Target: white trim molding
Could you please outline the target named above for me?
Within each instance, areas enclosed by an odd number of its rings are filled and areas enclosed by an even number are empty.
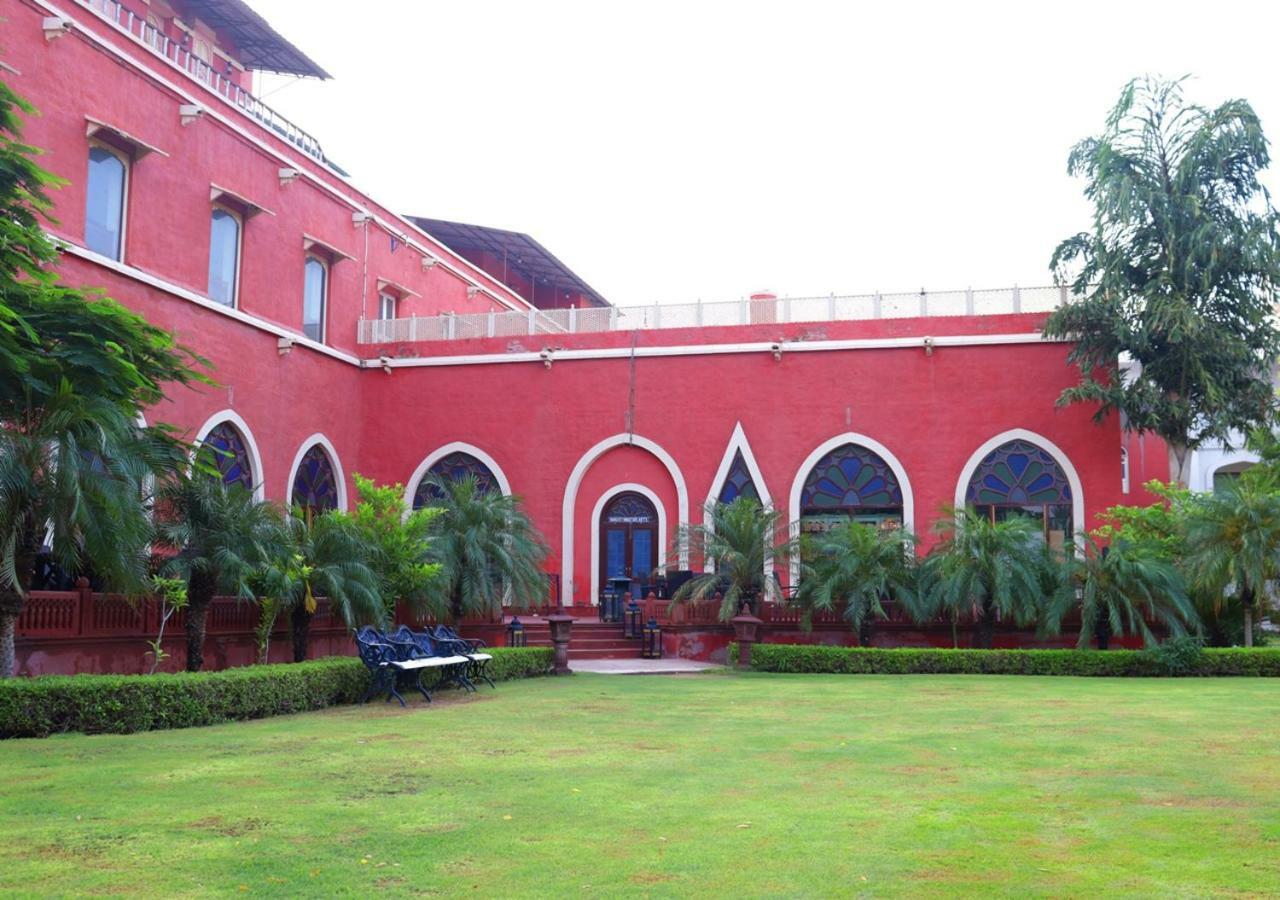
[[[599,574],[600,562],[600,521],[604,508],[611,499],[619,494],[629,492],[639,493],[648,499],[655,507],[658,519],[657,552],[657,565],[659,569],[664,568],[666,564],[668,539],[666,509],[659,497],[653,490],[640,484],[627,482],[614,485],[603,492],[595,504],[591,515],[591,595],[589,599],[591,605],[597,605],[601,589]]]
[[[333,469],[337,493],[337,510],[342,511],[348,510],[348,497],[346,480],[339,456],[332,442],[323,433],[314,433],[302,442],[293,460],[283,495],[286,499],[286,505],[291,507],[293,500],[292,494],[295,479],[302,460],[309,450],[318,445],[323,448]]]
[[[567,481],[562,507],[561,569],[562,596],[572,603],[574,596],[574,540],[575,536],[574,517],[579,487],[591,465],[608,451],[618,446],[634,446],[649,452],[662,462],[675,484],[677,496],[677,527],[687,525],[689,517],[688,493],[685,479],[674,459],[668,452],[654,441],[636,434],[623,432],[603,439],[584,453],[575,465]],[[681,546],[678,553],[681,568],[688,567],[688,547]]]
[[[486,466],[493,475],[504,495],[511,496],[512,492],[507,476],[492,456],[474,445],[459,441],[454,441],[439,447],[426,456],[414,471],[406,485],[404,498],[406,509],[411,510],[415,494],[420,482],[431,467],[442,458],[454,452],[462,452],[474,457]]]
[[[1016,428],[994,435],[973,452],[961,471],[955,490],[954,503],[956,510],[964,509],[968,484],[977,468],[990,453],[1005,443],[1020,439],[1034,444],[1049,453],[1062,469],[1068,481],[1072,494],[1072,529],[1077,532],[1086,531],[1084,493],[1081,481],[1076,470],[1067,456],[1054,442],[1039,434],[1026,429]]]
[[[255,500],[261,501],[265,500],[265,487],[266,477],[260,453],[252,432],[243,418],[233,410],[225,409],[209,417],[196,432],[197,437],[193,444],[197,450],[210,431],[219,424],[229,422],[239,431],[246,444],[250,457],[254,480],[252,493]]]
[[[788,516],[792,535],[798,535],[801,523],[801,498],[805,482],[812,468],[826,455],[837,448],[846,444],[854,444],[872,451],[881,457],[893,472],[899,483],[903,501],[903,528],[909,533],[914,532],[914,493],[905,468],[894,453],[881,443],[868,436],[853,432],[844,432],[823,442],[808,455],[798,469],[793,480],[789,496]],[[793,558],[790,563],[790,581],[793,586],[799,581],[799,558]]]

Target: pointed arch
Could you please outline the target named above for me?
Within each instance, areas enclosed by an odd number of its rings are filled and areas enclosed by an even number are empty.
[[[1082,531],[1085,527],[1085,508],[1083,487],[1077,471],[1066,454],[1052,441],[1041,435],[1026,429],[1017,428],[1000,433],[989,439],[974,451],[962,469],[955,488],[954,505],[958,511],[966,506],[966,496],[969,484],[978,468],[988,456],[1005,444],[1021,440],[1032,444],[1049,454],[1061,469],[1067,481],[1071,495],[1073,529]]]
[[[436,463],[453,453],[464,453],[473,457],[485,466],[493,476],[499,488],[504,495],[510,496],[512,493],[509,481],[503,470],[490,455],[480,448],[466,442],[454,441],[439,447],[426,456],[414,471],[406,485],[404,500],[407,509],[412,509],[419,484]]]
[[[656,442],[636,434],[623,432],[603,439],[586,451],[577,461],[568,479],[562,504],[561,571],[563,597],[574,598],[574,515],[579,487],[591,465],[609,450],[621,446],[634,446],[652,453],[666,468],[676,487],[677,499],[677,525],[687,525],[689,514],[687,486],[682,473],[672,456]],[[678,549],[681,568],[688,567],[688,547],[682,546]]]
[[[265,474],[258,446],[251,430],[243,418],[233,410],[225,409],[210,416],[197,431],[197,437],[193,445],[197,451],[212,430],[223,424],[231,424],[245,443],[251,469],[252,493],[255,500],[261,501],[265,499]]]
[[[300,445],[291,465],[284,495],[288,506],[292,504],[295,484],[299,470],[307,453],[316,447],[322,448],[332,469],[335,483],[337,508],[341,512],[348,510],[348,497],[345,476],[337,451],[331,441],[322,433],[315,433],[304,440]]]
[[[761,501],[761,506],[770,507],[774,504],[772,498],[740,421],[735,426],[712,482],[704,507],[704,523],[709,525],[711,521],[710,508],[719,500],[725,481],[733,466],[735,457],[740,453]]]

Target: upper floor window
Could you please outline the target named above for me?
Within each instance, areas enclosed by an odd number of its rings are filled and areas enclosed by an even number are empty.
[[[235,307],[237,303],[241,242],[242,222],[239,216],[227,209],[214,206],[211,216],[211,230],[208,293],[211,299],[226,306]]]
[[[396,297],[389,293],[383,292],[379,294],[379,305],[378,318],[384,321],[396,319]]]
[[[125,199],[127,191],[128,165],[122,153],[94,143],[89,149],[86,193],[85,244],[92,251],[118,261],[122,259],[125,217]]]
[[[318,257],[308,256],[304,265],[304,281],[303,326],[305,335],[315,341],[324,341],[327,295],[328,268]]]

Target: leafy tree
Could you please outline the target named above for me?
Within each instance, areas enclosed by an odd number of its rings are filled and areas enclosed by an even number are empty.
[[[1105,546],[1092,537],[1085,541],[1083,556],[1068,554],[1063,561],[1067,571],[1046,623],[1046,631],[1058,634],[1063,617],[1071,610],[1079,609],[1081,620],[1078,647],[1085,648],[1095,639],[1100,650],[1108,649],[1112,636],[1141,635],[1148,646],[1157,643],[1147,624],[1147,617],[1160,622],[1174,638],[1186,636],[1188,627],[1198,627],[1198,618],[1187,593],[1184,578],[1170,560],[1161,556],[1154,544],[1135,544],[1121,538]]]
[[[289,611],[294,662],[307,659],[310,626],[317,609],[317,596],[329,601],[331,614],[338,614],[352,631],[366,624],[382,626],[388,619],[379,590],[379,581],[371,562],[378,551],[365,541],[361,532],[345,514],[335,511],[312,516],[296,509],[283,523],[283,540],[277,541],[263,570],[262,581],[269,601],[278,612]]]
[[[48,532],[53,556],[67,571],[91,570],[109,586],[129,593],[140,589],[145,582],[148,527],[144,490],[152,475],[174,471],[185,459],[169,428],[139,426],[138,411],[163,399],[165,384],[206,380],[191,366],[203,362],[173,341],[172,337],[113,301],[61,285],[53,271],[58,251],[41,226],[51,206],[46,190],[59,183],[33,161],[36,150],[20,141],[20,116],[33,110],[0,82],[0,678],[13,674],[15,626],[35,576],[35,559]]]
[[[1245,100],[1230,100],[1211,110],[1184,101],[1181,80],[1169,82],[1148,78],[1129,83],[1108,117],[1103,135],[1082,140],[1070,153],[1069,173],[1086,179],[1085,194],[1094,205],[1093,228],[1063,240],[1050,261],[1058,282],[1069,282],[1079,299],[1054,311],[1043,328],[1047,336],[1074,340],[1069,358],[1080,366],[1083,380],[1063,393],[1059,402],[1097,404],[1097,419],[1116,409],[1125,415],[1128,428],[1158,434],[1169,445],[1171,472],[1185,486],[1189,452],[1207,441],[1227,440],[1232,431],[1246,432],[1267,420],[1275,403],[1268,369],[1280,350],[1273,308],[1280,282],[1280,249],[1276,213],[1258,176],[1269,164],[1269,151],[1257,115]],[[1133,362],[1123,377],[1116,369],[1122,355]]]
[[[187,583],[187,610],[185,622],[188,671],[198,671],[202,666],[208,608],[216,595],[233,595],[252,602],[255,573],[277,555],[281,531],[278,512],[271,505],[255,501],[250,491],[237,484],[229,487],[206,470],[207,462],[198,461],[194,472],[172,478],[159,488],[158,539],[174,554],[164,564],[165,575],[184,578]],[[207,461],[206,450],[199,455]]]
[[[721,592],[722,598],[719,616],[722,621],[731,621],[745,602],[757,613],[761,600],[779,595],[776,579],[765,577],[766,564],[784,565],[794,551],[796,543],[788,537],[779,512],[762,506],[756,498],[740,496],[730,503],[716,503],[711,506],[711,524],[681,526],[676,535],[676,548],[688,547],[691,553],[714,565],[715,571],[695,576],[678,588],[672,597],[672,603],[701,602]]]
[[[872,618],[885,619],[889,617],[882,604],[892,598],[914,613],[916,607],[916,560],[913,550],[914,536],[893,528],[877,527],[851,520],[834,529],[802,542],[802,576],[795,600],[805,612],[804,624],[808,626],[812,613],[820,611],[829,612],[842,603],[845,617],[856,631],[863,646],[870,646]]]
[[[922,617],[947,614],[953,622],[970,614],[975,618],[974,647],[991,648],[997,617],[1008,618],[1022,628],[1037,622],[1042,610],[1046,585],[1046,553],[1039,525],[1028,518],[1016,517],[994,523],[970,508],[942,518],[934,528],[943,538],[921,564],[919,587],[920,597],[919,612]]]
[[[470,615],[499,615],[505,600],[511,606],[530,607],[546,596],[548,585],[542,566],[547,554],[546,544],[516,498],[495,491],[483,492],[473,476],[455,480],[434,475],[429,480],[435,498],[429,504],[440,509],[431,538],[432,559],[441,566],[437,577],[433,579],[427,593],[435,604],[446,606],[454,618]]]
[[[1171,482],[1167,484],[1153,479],[1142,486],[1147,492],[1160,498],[1158,502],[1145,506],[1118,505],[1109,508],[1099,516],[1103,523],[1090,534],[1104,544],[1122,540],[1132,545],[1141,547],[1164,560],[1178,563],[1186,557],[1186,523],[1191,510],[1203,499],[1203,495],[1194,493]]]
[[[405,603],[419,617],[443,618],[448,612],[448,604],[430,589],[441,565],[431,561],[431,535],[437,519],[444,511],[439,507],[424,507],[405,514],[403,485],[379,485],[357,473],[354,477],[359,499],[349,518],[365,543],[376,551],[374,570],[378,578],[378,589],[390,616],[397,601]]]
[[[1196,507],[1187,524],[1188,566],[1195,579],[1214,600],[1218,612],[1231,587],[1244,612],[1244,646],[1253,646],[1253,617],[1268,583],[1280,576],[1280,493],[1273,491],[1265,478],[1250,478],[1248,473],[1231,480],[1221,491],[1206,497]]]

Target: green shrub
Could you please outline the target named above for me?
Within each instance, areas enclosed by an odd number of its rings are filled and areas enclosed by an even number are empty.
[[[1098,650],[996,650],[905,648],[888,649],[764,643],[752,647],[752,668],[757,671],[799,673],[878,674],[982,674],[1095,676],[1127,677],[1181,674],[1199,676],[1255,676],[1280,677],[1280,649],[1211,648],[1191,654],[1181,647],[1169,651]]]
[[[370,686],[364,664],[356,657],[332,657],[303,663],[251,666],[215,672],[144,675],[94,675],[54,676],[0,681],[0,737],[42,737],[61,732],[123,733],[214,724],[226,721],[260,718],[355,703]],[[552,648],[496,648],[488,670],[495,681],[544,675],[553,667]]]
[[[1146,649],[1144,653],[1150,657],[1162,674],[1170,676],[1186,676],[1195,674],[1203,659],[1203,640],[1192,636],[1184,636],[1167,640],[1160,644]]]

